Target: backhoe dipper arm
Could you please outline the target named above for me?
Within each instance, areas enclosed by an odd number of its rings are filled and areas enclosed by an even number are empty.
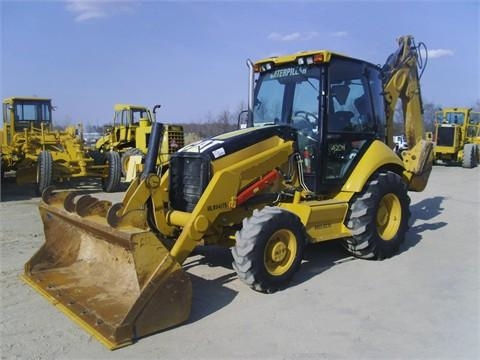
[[[417,47],[412,36],[406,35],[398,39],[399,47],[396,52],[389,56],[383,68],[384,76],[384,94],[387,107],[387,144],[393,149],[393,127],[395,107],[399,98],[402,102],[402,108],[404,119],[404,128],[407,141],[408,150],[402,154],[405,170],[404,175],[409,182],[409,189],[415,191],[421,191],[425,188],[431,169],[433,160],[432,155],[433,143],[423,140],[424,134],[423,108],[419,81],[420,77],[418,69],[424,70],[426,63],[423,63],[419,50],[422,46],[426,50],[425,44],[421,43]]]

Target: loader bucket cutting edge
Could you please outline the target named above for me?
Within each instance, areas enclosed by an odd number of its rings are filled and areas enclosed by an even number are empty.
[[[104,218],[100,216],[83,217],[68,212],[59,204],[47,204],[42,201],[39,207],[45,234],[45,242],[37,252],[25,265],[25,271],[21,278],[94,337],[111,350],[131,344],[136,339],[177,325],[187,320],[190,313],[192,294],[192,286],[188,276],[177,261],[170,256],[169,252],[151,232],[136,228],[116,229],[109,226]]]
[[[100,342],[110,350],[114,350],[122,347],[127,346],[133,343],[133,341],[126,341],[122,343],[117,343],[113,342],[104,336],[93,328],[80,317],[76,315],[73,311],[56,300],[54,296],[51,296],[48,292],[43,290],[41,286],[39,286],[30,278],[24,274],[21,274],[21,279],[44,297],[65,314],[71,319],[79,325],[92,336],[96,338]]]

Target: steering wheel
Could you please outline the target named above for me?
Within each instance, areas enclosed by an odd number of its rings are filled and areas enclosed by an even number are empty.
[[[318,116],[312,113],[307,111],[299,110],[294,113],[293,117],[301,117],[304,119],[294,122],[294,127],[298,129],[298,130],[305,129],[309,132],[313,132],[314,126],[313,124],[316,124],[318,120]]]
[[[314,136],[315,131],[314,130],[314,126],[317,122],[318,118],[315,114],[307,111],[300,110],[295,112],[292,118],[292,125],[297,131],[301,135],[312,141],[316,142],[318,141]],[[298,120],[294,120],[297,116]]]

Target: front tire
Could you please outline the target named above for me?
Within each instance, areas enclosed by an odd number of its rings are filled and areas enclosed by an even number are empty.
[[[41,151],[38,157],[37,162],[37,173],[36,180],[35,191],[37,195],[41,195],[46,188],[52,184],[53,176],[53,159],[51,153],[46,150],[45,151]]]
[[[110,151],[105,154],[105,165],[107,165],[107,172],[106,176],[102,178],[102,187],[105,192],[115,192],[119,187],[121,179],[121,167],[120,156],[118,152]]]
[[[344,241],[344,246],[354,257],[379,260],[390,257],[397,253],[400,246],[404,241],[408,227],[410,199],[407,192],[407,185],[398,174],[389,171],[379,173],[366,184],[363,192],[354,197],[350,208],[347,226],[354,235]]]
[[[267,293],[272,293],[286,286],[298,269],[301,262],[306,238],[303,225],[298,217],[292,213],[277,207],[266,207],[261,210],[255,210],[250,218],[244,219],[242,229],[236,233],[236,246],[231,250],[234,259],[233,266],[237,273],[240,280],[255,290]]]
[[[476,151],[477,153],[476,145],[474,144],[466,144],[464,145],[463,154],[462,167],[467,168],[472,168],[476,167],[477,163],[477,156]]]

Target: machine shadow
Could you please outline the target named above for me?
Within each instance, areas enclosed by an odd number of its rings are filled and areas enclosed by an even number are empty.
[[[210,267],[220,267],[228,270],[229,272],[213,279],[208,279],[188,272],[189,276],[192,282],[193,291],[192,308],[191,314],[187,323],[193,323],[217,311],[231,303],[237,294],[237,291],[231,289],[223,285],[237,279],[237,275],[231,266],[233,259],[229,249],[224,247],[216,246],[204,246],[195,249],[192,258],[189,258],[182,268],[186,271],[189,269],[202,265],[206,265]]]
[[[410,249],[420,242],[422,238],[421,234],[425,231],[435,230],[443,227],[447,225],[447,223],[443,221],[433,222],[434,223],[428,222],[441,214],[444,209],[441,205],[446,198],[442,196],[435,196],[435,197],[424,199],[417,203],[410,206],[411,215],[410,222],[410,228],[406,235],[405,241],[400,248],[400,254]]]
[[[307,245],[304,251],[303,260],[299,271],[297,272],[289,285],[289,287],[297,286],[322,273],[330,269],[335,266],[348,262],[358,260],[360,260],[352,256],[343,248],[341,240],[333,240],[320,243]]]

